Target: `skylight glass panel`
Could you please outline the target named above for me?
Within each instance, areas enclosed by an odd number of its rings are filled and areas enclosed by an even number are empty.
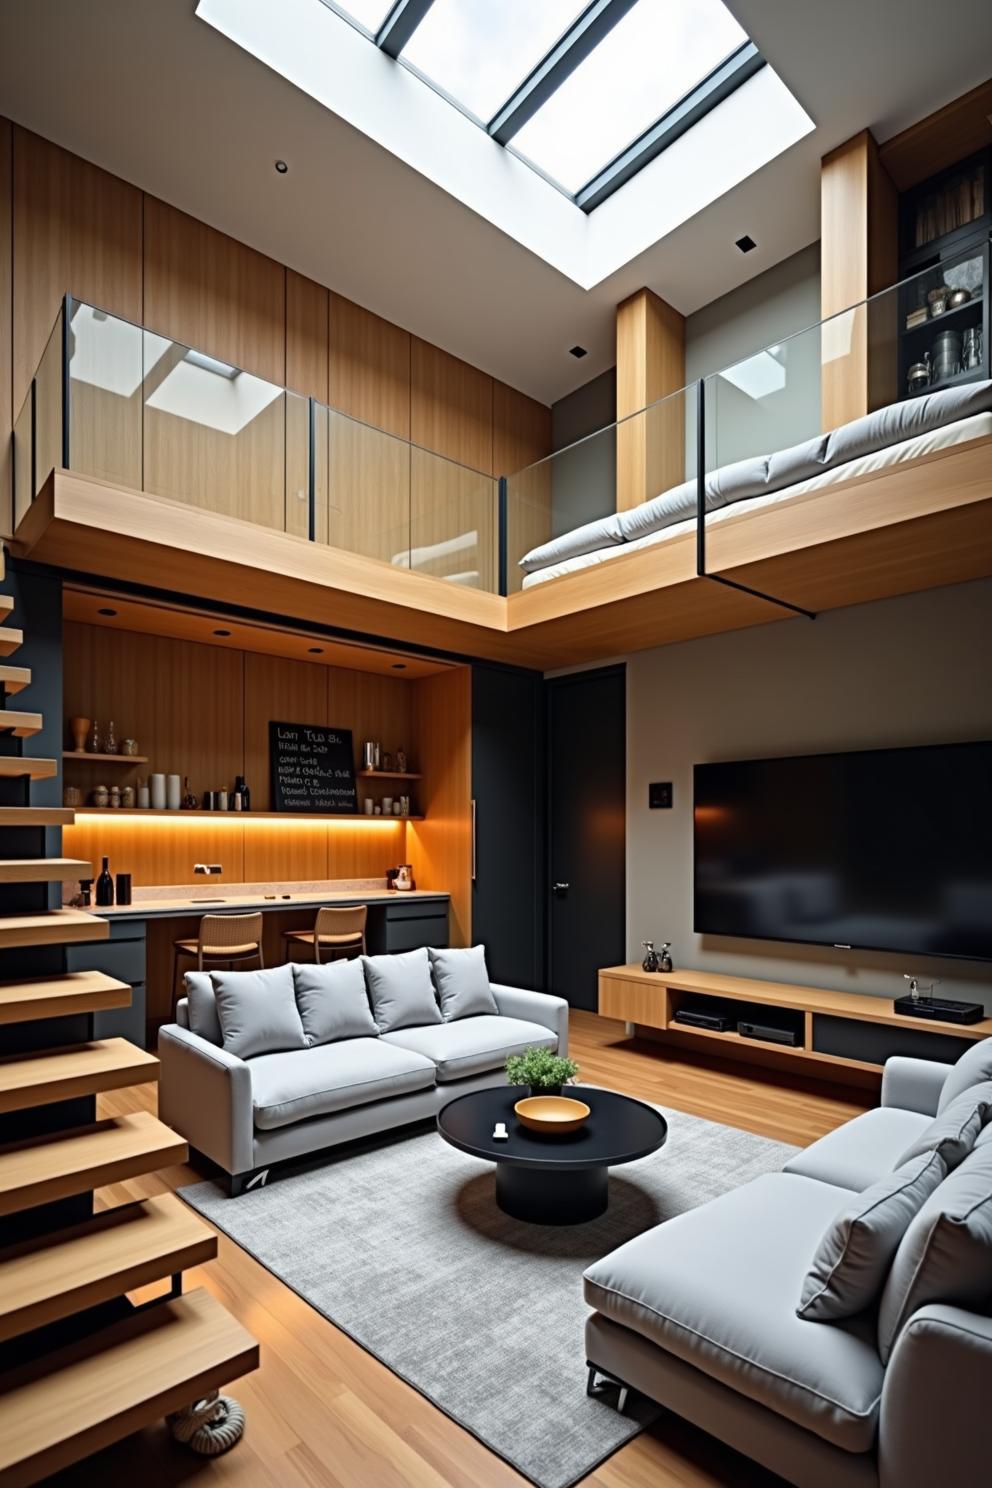
[[[484,124],[489,121],[585,8],[587,0],[436,0],[402,51],[403,58]]]
[[[377,34],[393,5],[393,0],[332,0],[330,8],[335,9],[355,21],[373,36]]]
[[[577,192],[749,38],[720,0],[639,0],[515,136],[512,146],[572,194]]]

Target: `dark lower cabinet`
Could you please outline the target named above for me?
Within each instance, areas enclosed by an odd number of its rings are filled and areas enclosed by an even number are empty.
[[[126,1007],[105,1010],[93,1014],[93,1036],[99,1038],[122,1037],[142,1048],[147,1046],[145,985],[146,977],[146,928],[144,920],[121,919],[109,921],[109,938],[105,941],[84,943],[66,947],[66,970],[71,971],[100,971],[131,985],[131,1005]]]
[[[474,665],[472,673],[472,773],[474,812],[472,940],[485,945],[490,976],[499,983],[541,990],[544,980],[544,842],[545,814],[543,776],[543,678],[537,673]]]

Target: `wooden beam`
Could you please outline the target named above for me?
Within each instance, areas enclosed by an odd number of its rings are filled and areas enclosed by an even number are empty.
[[[898,270],[897,243],[897,201],[895,189],[879,160],[878,146],[866,129],[824,157],[821,163],[821,316],[832,318],[822,330],[821,413],[823,430],[829,430],[897,397],[895,345],[896,319],[895,295],[866,308],[851,309],[895,282]]]
[[[622,421],[617,432],[617,510],[633,507],[684,479],[685,400],[681,397],[655,408],[648,407],[685,386],[685,319],[656,294],[645,287],[618,305],[616,321],[617,372],[617,418]]]

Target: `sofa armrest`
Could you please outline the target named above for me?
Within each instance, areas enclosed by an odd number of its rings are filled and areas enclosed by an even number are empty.
[[[557,1053],[563,1057],[568,1053],[568,1024],[569,1004],[559,997],[533,991],[492,984],[491,988],[500,1014],[539,1024],[555,1033],[558,1040]]]
[[[895,1107],[925,1115],[936,1115],[940,1095],[951,1066],[944,1063],[894,1055],[886,1061],[883,1073],[881,1096],[881,1105]]]
[[[886,1371],[882,1394],[879,1433],[879,1488],[933,1488],[933,1484],[960,1485],[986,1482],[992,1453],[992,1425],[987,1404],[992,1396],[992,1317],[940,1303],[922,1307],[902,1329]]]
[[[160,1028],[157,1053],[160,1061],[159,1108],[161,1119],[231,1175],[252,1171],[254,1130],[251,1073],[246,1062],[174,1023]]]

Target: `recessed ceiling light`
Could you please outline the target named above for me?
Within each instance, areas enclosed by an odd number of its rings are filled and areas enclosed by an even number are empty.
[[[391,668],[398,670],[406,670],[406,663],[393,663]]]
[[[587,349],[578,344],[569,349],[569,354],[579,360],[588,354]]]
[[[107,607],[103,607],[98,609],[97,613],[102,616],[111,617],[116,617],[119,612],[115,609]]]
[[[287,162],[281,159],[277,159],[274,164],[277,173],[285,175],[288,171],[289,168]]]
[[[323,654],[323,647],[313,646],[308,648],[309,654]]]
[[[735,241],[735,245],[741,252],[746,254],[756,248],[757,245],[754,239],[749,235],[746,234]]]
[[[230,630],[221,628],[213,630],[213,634],[218,637],[230,637],[232,633]]]

